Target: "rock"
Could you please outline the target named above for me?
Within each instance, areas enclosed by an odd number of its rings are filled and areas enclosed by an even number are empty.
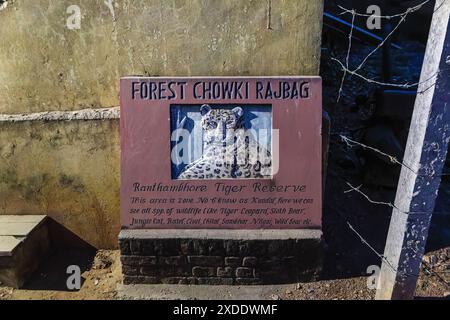
[[[423,257],[422,261],[430,266],[434,266],[438,261],[438,258],[434,255],[427,255]]]
[[[272,294],[271,297],[272,300],[280,300],[280,297],[278,295],[274,294]]]
[[[109,268],[112,264],[113,261],[112,260],[103,250],[100,250],[94,258],[93,269],[97,269],[96,270]]]
[[[437,264],[438,263],[438,259],[435,255],[431,255],[433,256],[430,256],[430,264],[433,265]]]

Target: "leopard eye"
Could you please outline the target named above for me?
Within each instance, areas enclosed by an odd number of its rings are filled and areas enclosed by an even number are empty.
[[[213,121],[209,122],[207,127],[210,129],[215,129],[217,126],[217,122]]]

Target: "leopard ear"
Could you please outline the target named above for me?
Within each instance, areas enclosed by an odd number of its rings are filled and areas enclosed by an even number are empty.
[[[232,109],[232,111],[236,116],[237,118],[241,118],[243,116],[243,112],[244,113],[242,108],[240,107],[234,107],[236,108]]]
[[[201,115],[203,116],[209,112],[210,110],[211,112],[211,107],[207,104],[203,104],[200,108]]]

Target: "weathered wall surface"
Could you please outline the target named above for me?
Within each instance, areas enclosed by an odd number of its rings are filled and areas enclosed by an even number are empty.
[[[251,1],[223,0],[131,0],[113,1],[115,5],[112,11],[104,4],[104,0],[13,0],[0,14],[0,113],[14,113],[53,110],[72,110],[85,108],[118,105],[118,78],[124,75],[162,75],[166,76],[217,75],[317,75],[319,66],[322,5],[321,1],[295,0],[257,0]],[[66,26],[66,8],[73,4],[79,5],[82,15],[80,30],[69,30]]]
[[[228,0],[115,0],[112,7],[108,7],[103,0],[9,0],[7,7],[0,10],[0,114],[24,114],[54,110],[79,110],[87,108],[105,108],[119,105],[118,86],[120,76],[133,75],[189,76],[197,75],[317,75],[319,68],[320,43],[323,0],[256,0],[250,1]],[[23,122],[12,122],[6,117],[0,118],[0,214],[31,213],[50,215],[95,247],[116,247],[119,222],[119,157],[118,120],[86,120],[54,121],[30,120]],[[82,17],[80,30],[71,30],[66,27],[67,7],[74,4],[80,7]]]
[[[48,121],[0,122],[0,214],[47,214],[87,242],[98,247],[111,247],[116,244],[119,230],[119,167],[120,161],[118,120],[90,120],[88,121]]]

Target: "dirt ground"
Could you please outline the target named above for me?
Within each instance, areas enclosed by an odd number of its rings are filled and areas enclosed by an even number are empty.
[[[115,250],[101,250],[97,252],[78,250],[56,252],[49,258],[27,284],[24,289],[18,290],[0,286],[0,300],[37,300],[41,299],[52,300],[107,300],[124,299],[118,295],[118,287],[122,280],[119,251]],[[314,300],[318,299],[329,300],[372,300],[376,291],[368,289],[367,285],[368,277],[362,276],[340,279],[326,280],[310,283],[295,283],[283,286],[267,286],[270,291],[273,287],[273,293],[269,295],[271,299],[292,300]],[[450,282],[450,247],[429,253],[423,258],[432,269],[432,273],[422,269],[418,284],[416,294],[417,298],[437,299],[450,299],[450,287],[443,282]],[[67,266],[75,263],[81,267],[83,281],[81,290],[72,292],[67,290],[66,284],[67,274],[65,273]],[[214,290],[221,290],[220,286]]]
[[[46,260],[38,271],[33,276],[23,289],[18,290],[10,288],[0,287],[0,299],[23,300],[104,300],[115,299],[117,294],[117,286],[122,280],[120,260],[120,254],[118,250],[111,251],[101,250],[95,253],[90,250],[79,250],[63,251],[62,250],[54,253]],[[80,266],[82,273],[82,283],[81,290],[77,291],[69,291],[66,286],[67,276],[66,271],[68,265],[76,265]]]

